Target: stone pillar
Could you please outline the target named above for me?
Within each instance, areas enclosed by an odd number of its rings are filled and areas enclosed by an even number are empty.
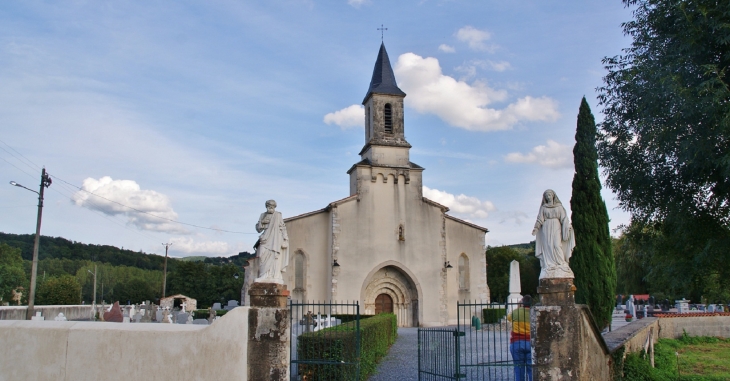
[[[533,307],[531,315],[531,339],[535,364],[533,368],[533,380],[581,380],[580,369],[581,354],[582,343],[586,339],[582,330],[581,311],[575,304],[573,279],[567,278],[557,278],[553,279],[540,279],[538,290],[540,298],[540,304]]]
[[[248,344],[248,381],[288,381],[289,375],[290,341],[289,312],[287,306],[287,297],[289,293],[285,285],[273,283],[253,283],[248,291],[250,302]]]

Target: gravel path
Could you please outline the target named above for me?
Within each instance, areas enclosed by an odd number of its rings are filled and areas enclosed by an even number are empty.
[[[378,366],[375,374],[370,377],[368,381],[390,381],[394,380],[403,381],[413,381],[418,380],[418,328],[398,328],[398,337],[395,343],[390,349],[388,353]]]

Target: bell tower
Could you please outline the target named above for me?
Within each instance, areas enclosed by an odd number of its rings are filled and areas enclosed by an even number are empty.
[[[360,153],[362,159],[369,159],[372,163],[397,166],[406,166],[408,162],[408,151],[411,146],[405,139],[404,130],[404,107],[403,102],[406,95],[402,90],[398,88],[385,46],[381,44],[368,91],[362,103],[365,109],[365,144]]]

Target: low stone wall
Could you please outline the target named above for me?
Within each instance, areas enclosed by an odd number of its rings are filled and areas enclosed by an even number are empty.
[[[722,316],[718,315],[714,316],[693,316],[672,317],[663,317],[659,318],[659,334],[661,338],[670,338],[674,339],[681,338],[685,331],[690,336],[712,336],[717,337],[730,338],[730,316]]]
[[[603,337],[611,353],[623,346],[625,353],[630,353],[642,350],[647,342],[647,340],[651,335],[651,342],[655,344],[660,337],[659,318],[644,318],[633,322],[603,335]]]
[[[92,316],[92,305],[37,305],[33,308],[35,312],[40,311],[46,320],[53,320],[59,313],[63,313],[68,320],[90,320]],[[26,316],[27,306],[0,306],[0,320],[25,320]]]
[[[248,331],[249,307],[240,307],[232,310],[209,326],[150,323],[125,324],[108,322],[0,321],[0,381],[21,380],[77,380],[82,381],[151,379],[160,377],[173,380],[219,379],[224,380],[247,380]]]

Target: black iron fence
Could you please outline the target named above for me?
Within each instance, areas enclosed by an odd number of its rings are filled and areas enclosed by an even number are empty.
[[[523,304],[516,302],[499,304],[495,303],[465,302],[457,304],[458,330],[464,333],[460,345],[459,363],[463,379],[470,380],[531,380],[532,364],[529,329],[530,321],[529,307],[523,308]]]
[[[359,303],[309,302],[291,301],[289,305],[291,334],[291,365],[290,370],[291,380],[312,381],[342,380],[355,381],[360,380],[360,353],[361,347],[360,318]]]
[[[453,327],[446,327],[442,328],[418,328],[418,359],[419,381],[428,381],[457,380],[461,378],[458,353],[460,353],[459,346],[460,344],[459,339],[464,333]]]

